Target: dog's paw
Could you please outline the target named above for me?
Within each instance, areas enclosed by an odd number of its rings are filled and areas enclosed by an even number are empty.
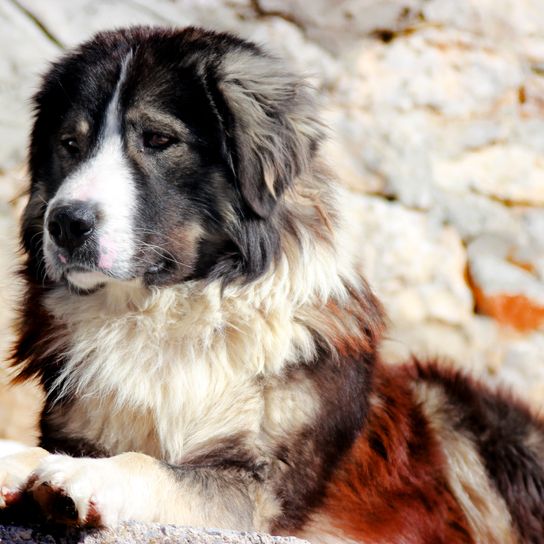
[[[29,481],[31,475],[42,458],[48,455],[46,451],[40,448],[26,448],[16,453],[0,458],[0,509],[6,508],[15,504],[21,499]]]
[[[15,459],[4,458],[0,460],[0,508],[4,508],[11,505],[21,498],[22,494],[32,470],[28,470],[26,466]]]
[[[42,512],[49,520],[67,525],[98,527],[110,527],[130,518],[127,508],[135,497],[126,496],[114,463],[109,459],[72,458],[64,455],[51,455],[43,460],[31,477],[29,490]]]

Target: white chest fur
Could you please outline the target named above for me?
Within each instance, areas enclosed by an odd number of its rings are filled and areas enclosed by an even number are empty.
[[[280,377],[285,367],[314,359],[316,349],[313,335],[317,329],[327,336],[326,304],[332,298],[337,301],[350,300],[348,285],[358,287],[359,277],[353,265],[352,253],[341,249],[345,246],[340,238],[331,246],[301,232],[297,242],[286,244],[285,254],[271,271],[257,281],[245,286],[228,286],[222,292],[220,284],[186,283],[172,288],[149,290],[136,283],[110,283],[96,293],[85,297],[69,294],[64,287],[50,293],[45,302],[48,310],[67,332],[65,337],[51,340],[51,350],[65,354],[65,363],[58,381],[61,395],[68,393],[77,401],[60,423],[69,435],[83,438],[112,452],[141,451],[174,462],[196,451],[210,440],[255,432],[265,441],[281,437],[314,416],[318,397],[306,377],[287,383]]]
[[[313,340],[307,327],[293,319],[293,306],[280,300],[289,300],[284,293],[269,294],[265,298],[257,288],[232,289],[222,293],[218,285],[199,286],[187,285],[153,292],[135,285],[107,285],[103,290],[84,298],[68,294],[64,289],[51,293],[46,302],[49,311],[67,327],[68,337],[62,340],[67,362],[59,379],[63,394],[71,392],[76,400],[68,415],[62,415],[62,425],[70,435],[83,438],[114,453],[133,450],[141,451],[173,462],[197,450],[212,439],[262,431],[263,418],[270,416],[263,384],[266,377],[277,375],[287,363],[311,358],[314,349]]]

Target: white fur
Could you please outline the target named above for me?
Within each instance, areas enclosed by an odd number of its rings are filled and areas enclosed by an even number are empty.
[[[23,444],[10,440],[6,440],[2,439],[0,442],[0,458],[15,453],[25,450],[28,447]]]
[[[109,280],[111,275],[117,278],[128,278],[136,248],[136,244],[133,229],[133,218],[136,202],[136,191],[129,166],[123,152],[119,106],[119,94],[131,56],[127,56],[123,63],[119,79],[106,113],[106,122],[96,150],[89,159],[77,168],[61,185],[54,198],[49,202],[45,216],[45,226],[51,211],[55,206],[69,204],[75,201],[85,202],[98,206],[101,215],[96,234],[100,253],[98,265],[101,271],[95,271],[92,275],[88,273],[69,273],[67,277],[76,286],[87,289]],[[46,228],[44,232],[44,243],[47,272],[53,279],[59,279],[61,268],[58,262],[66,259],[56,246]]]
[[[19,490],[25,485],[32,470],[23,462],[22,462],[17,454],[13,454],[0,459],[0,507],[5,507],[5,498],[8,494],[17,492]]]
[[[210,493],[203,492],[200,485],[192,480],[186,483],[173,477],[169,469],[150,457],[139,453],[132,452],[101,459],[77,458],[61,455],[49,455],[43,459],[33,475],[32,494],[47,514],[51,496],[59,493],[72,499],[78,514],[77,522],[112,527],[124,521],[132,520],[224,528],[235,528],[248,531],[256,525],[251,515],[241,516],[228,497],[206,497]],[[237,501],[233,495],[231,501]]]
[[[299,538],[303,539],[313,544],[365,544],[365,541],[359,540],[356,541],[343,534],[341,530],[334,526],[330,519],[320,513],[312,516],[309,522],[304,527],[303,531],[295,535]]]
[[[10,454],[0,457],[0,509],[9,504],[13,497],[22,491],[26,485],[31,474],[40,461],[48,453],[41,448],[29,447],[11,442]]]
[[[138,486],[139,474],[135,472],[128,475],[121,474],[117,467],[107,459],[77,459],[62,455],[50,455],[40,464],[35,473],[36,480],[33,486],[34,496],[38,502],[45,503],[47,492],[52,493],[61,490],[73,500],[79,515],[79,522],[83,523],[88,517],[91,504],[102,515],[104,525],[113,526],[125,519],[138,519],[144,521],[152,521],[147,518],[144,499],[149,491],[142,481]],[[51,489],[46,491],[42,484],[48,485]]]
[[[448,405],[448,401],[441,387],[417,382],[413,387],[430,424],[434,429],[441,443],[446,458],[447,474],[451,488],[469,523],[475,536],[476,542],[482,543],[498,542],[506,544],[517,542],[517,536],[513,533],[511,516],[503,498],[491,484],[486,470],[474,445],[468,437],[453,429],[451,425],[451,417],[444,411]]]
[[[44,505],[49,494],[61,492],[67,495],[73,500],[79,515],[79,522],[83,523],[88,517],[92,506],[100,517],[101,524],[110,527],[127,520],[134,519],[151,522],[160,520],[166,522],[173,517],[167,515],[166,501],[156,500],[166,496],[168,489],[172,494],[172,485],[166,476],[157,481],[157,477],[161,475],[159,471],[155,471],[155,481],[150,479],[146,461],[138,463],[139,455],[129,455],[115,458],[91,459],[87,458],[79,459],[61,455],[50,455],[44,458],[34,473],[35,481],[32,488],[35,499]],[[44,482],[48,488],[43,487]]]

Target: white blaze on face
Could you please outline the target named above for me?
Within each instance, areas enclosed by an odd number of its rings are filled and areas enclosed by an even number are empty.
[[[124,155],[119,100],[120,91],[126,72],[127,65],[130,60],[129,55],[124,61],[115,90],[107,109],[104,127],[90,158],[83,163],[63,182],[55,196],[48,205],[45,218],[46,223],[50,212],[56,205],[68,205],[72,202],[77,201],[88,203],[96,208],[98,217],[95,234],[98,250],[97,264],[100,270],[85,272],[68,272],[68,279],[77,286],[88,289],[109,279],[108,275],[118,278],[128,278],[133,257],[136,251],[133,230],[133,219],[136,207],[136,191],[130,168]],[[56,261],[65,262],[66,258],[59,252],[45,228],[44,243],[46,262],[49,271],[54,271]]]

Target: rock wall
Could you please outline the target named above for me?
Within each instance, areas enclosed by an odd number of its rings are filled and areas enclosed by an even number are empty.
[[[0,116],[1,220],[7,222],[0,243],[10,240],[24,176],[18,168],[23,161],[30,118],[28,99],[38,86],[38,74],[65,49],[101,29],[130,24],[198,24],[234,31],[265,44],[306,73],[320,91],[325,118],[332,131],[326,154],[352,196],[347,214],[363,268],[389,311],[392,326],[384,349],[393,361],[412,353],[446,356],[492,379],[501,378],[540,405],[544,402],[544,8],[541,0],[198,0],[71,0],[5,0],[0,5]],[[2,260],[12,262],[12,252],[2,249]]]

